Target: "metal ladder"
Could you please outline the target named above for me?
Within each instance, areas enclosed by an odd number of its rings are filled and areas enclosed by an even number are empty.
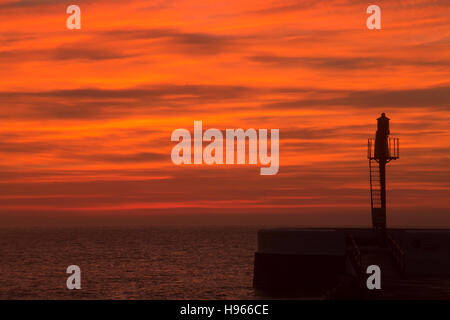
[[[372,209],[377,208],[381,208],[381,191],[380,178],[379,169],[376,161],[374,160],[369,160],[369,167],[370,181],[371,203],[371,207]]]

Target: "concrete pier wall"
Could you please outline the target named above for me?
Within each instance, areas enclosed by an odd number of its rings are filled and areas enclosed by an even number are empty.
[[[329,228],[325,229],[303,228],[299,229],[291,228],[283,229],[265,229],[258,231],[258,247],[255,253],[254,274],[254,287],[258,289],[278,290],[298,290],[325,287],[335,284],[338,278],[349,274],[348,269],[347,244],[348,236],[352,236],[361,252],[364,262],[369,259],[371,264],[378,264],[383,265],[390,256],[400,270],[400,263],[393,258],[398,256],[398,251],[390,251],[381,239],[379,233],[375,233],[372,228]],[[450,276],[450,229],[390,229],[386,231],[392,236],[404,253],[404,272],[398,275],[399,279],[405,276],[409,279],[414,279],[419,276],[434,277],[441,277]],[[385,251],[383,256],[377,257],[381,249]]]
[[[345,255],[345,234],[334,229],[267,229],[258,231],[258,252],[263,253],[292,254],[315,255]]]
[[[268,229],[258,231],[258,249],[255,254],[254,273],[254,288],[272,292],[280,290],[284,292],[303,291],[310,289],[319,290],[335,283],[337,276],[345,272],[345,234],[334,229]]]

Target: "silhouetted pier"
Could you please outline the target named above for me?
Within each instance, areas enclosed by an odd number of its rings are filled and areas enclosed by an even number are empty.
[[[290,296],[297,295],[309,297],[311,293],[332,299],[450,299],[450,229],[394,229],[386,227],[386,164],[399,158],[399,139],[390,137],[389,119],[383,114],[377,120],[377,130],[375,139],[368,139],[369,180],[372,228],[311,228],[267,229],[258,231],[258,248],[255,254],[254,275],[254,286],[256,290],[269,294]],[[381,289],[368,288],[366,284],[369,275],[367,271],[369,266],[378,266],[381,272]]]

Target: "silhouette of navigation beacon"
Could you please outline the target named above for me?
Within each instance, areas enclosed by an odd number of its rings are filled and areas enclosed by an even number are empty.
[[[347,298],[416,299],[437,298],[450,299],[450,289],[447,284],[450,283],[450,229],[430,229],[386,228],[386,164],[399,158],[399,139],[390,138],[389,118],[383,113],[378,119],[376,138],[368,140],[368,153],[370,177],[372,228],[310,228],[266,229],[258,231],[258,245],[254,258],[254,277],[253,282],[256,293],[263,296]],[[366,270],[369,265],[378,265],[381,270],[381,290],[368,290],[366,286],[367,275]]]
[[[391,161],[399,158],[399,138],[390,138],[389,120],[383,112],[382,115],[378,119],[376,137],[368,140],[368,155],[369,163],[370,185],[371,202],[372,224],[375,229],[382,232],[386,229],[386,164]]]

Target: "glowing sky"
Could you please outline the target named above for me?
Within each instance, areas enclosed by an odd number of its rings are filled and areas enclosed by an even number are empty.
[[[385,111],[391,119],[391,134],[400,138],[400,160],[389,165],[388,172],[390,218],[398,224],[408,223],[411,216],[434,225],[450,225],[450,29],[448,0],[376,1],[382,11],[382,30],[370,31],[366,27],[368,1],[346,0],[261,1],[151,0],[78,0],[70,3],[60,0],[0,0],[0,220],[33,216],[158,214],[219,213],[235,214],[252,213],[337,215],[350,224],[349,212],[357,212],[369,223],[368,163],[365,157],[367,137],[374,136],[378,114]],[[203,128],[280,128],[280,171],[276,176],[260,176],[258,166],[175,166],[171,161],[171,132],[179,127],[193,131],[193,120],[203,120]],[[80,5],[82,13],[82,30],[67,30],[65,9],[71,4]]]

